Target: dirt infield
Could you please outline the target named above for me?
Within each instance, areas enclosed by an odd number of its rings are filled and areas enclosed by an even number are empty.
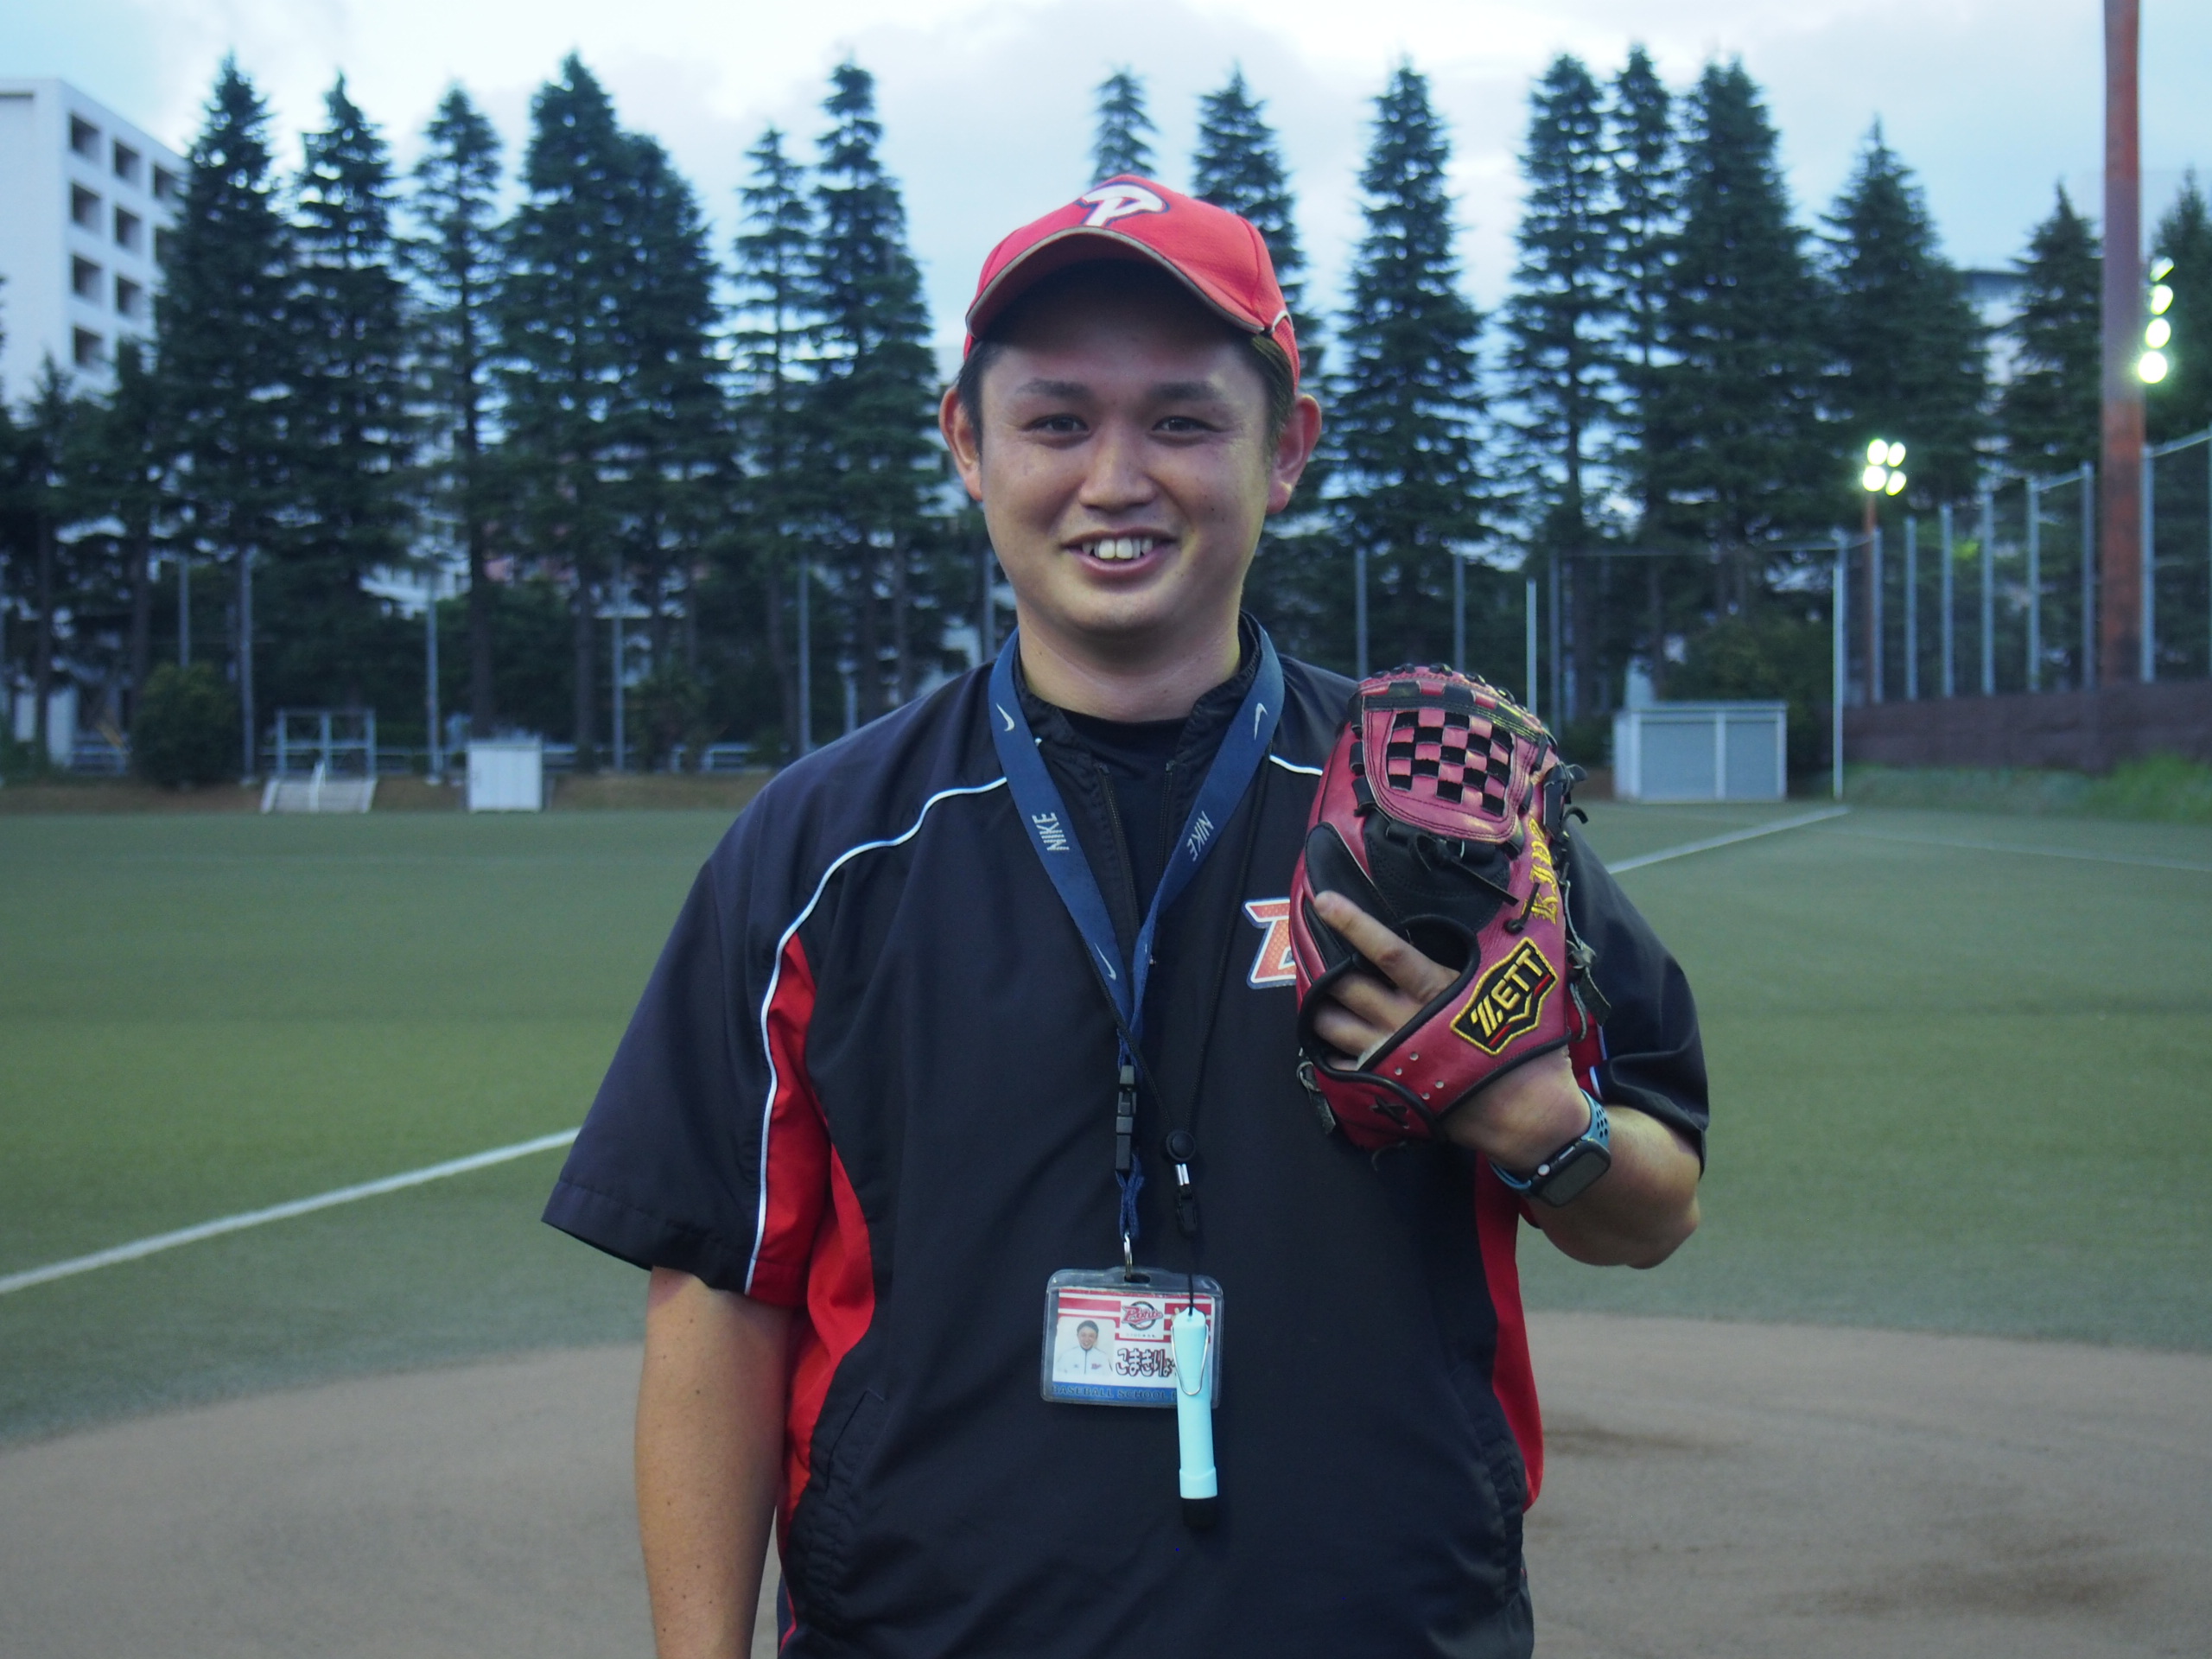
[[[1541,1651],[1548,1659],[1865,1656],[2027,1658],[2199,1654],[2212,1624],[2212,1357],[1860,1331],[1554,1313],[1533,1320],[1553,1460],[1529,1531]],[[114,1656],[532,1656],[645,1654],[649,1646],[628,1490],[627,1419],[636,1357],[627,1347],[585,1349],[340,1383],[132,1421],[0,1452],[0,1650],[15,1659]]]

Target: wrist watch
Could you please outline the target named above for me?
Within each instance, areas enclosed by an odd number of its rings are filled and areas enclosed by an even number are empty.
[[[1611,1168],[1609,1121],[1601,1102],[1584,1090],[1583,1095],[1590,1110],[1590,1122],[1583,1133],[1542,1160],[1527,1177],[1516,1175],[1493,1161],[1491,1166],[1498,1179],[1511,1190],[1529,1195],[1553,1207],[1564,1206],[1586,1192]]]

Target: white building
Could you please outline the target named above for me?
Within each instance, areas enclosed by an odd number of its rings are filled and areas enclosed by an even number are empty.
[[[0,79],[0,396],[17,404],[29,396],[43,361],[49,357],[85,390],[105,389],[119,339],[150,336],[162,255],[181,203],[187,163],[172,150],[62,80]]]

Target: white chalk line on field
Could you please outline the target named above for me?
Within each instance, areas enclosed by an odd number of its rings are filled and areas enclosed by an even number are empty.
[[[1850,811],[1847,807],[1835,806],[1694,842],[1605,864],[1609,872],[1617,874],[1681,857],[1836,818]]]
[[[2159,858],[2152,856],[1987,841],[1928,836],[1877,830],[1854,830],[1836,832],[1857,838],[1967,850],[2010,853],[2212,874],[2212,863]]]
[[[264,1208],[220,1217],[176,1230],[152,1236],[100,1251],[0,1277],[1,1295],[224,1235],[455,1176],[569,1145],[575,1140],[579,1130],[569,1129],[424,1167]]]

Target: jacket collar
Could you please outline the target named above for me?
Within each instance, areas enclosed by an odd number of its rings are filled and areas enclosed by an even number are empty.
[[[1260,660],[1256,625],[1247,613],[1239,614],[1240,660],[1235,674],[1201,696],[1189,715],[1172,761],[1178,779],[1202,772],[1256,677]],[[1017,691],[1032,729],[1047,748],[1080,747],[1080,741],[1059,707],[1046,702],[1029,689],[1018,657],[1014,671]]]

